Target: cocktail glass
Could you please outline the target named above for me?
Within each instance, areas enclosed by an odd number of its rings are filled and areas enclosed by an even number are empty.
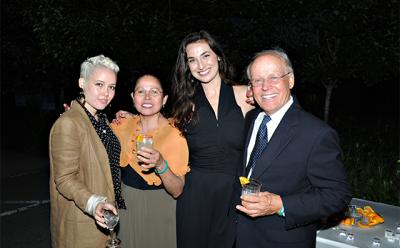
[[[107,227],[110,231],[110,238],[111,239],[107,240],[106,245],[107,248],[119,248],[120,241],[116,236],[116,234],[114,230],[115,226],[118,224],[119,220],[119,216],[114,214],[113,212],[109,210],[105,210],[104,212],[104,216],[106,223]]]

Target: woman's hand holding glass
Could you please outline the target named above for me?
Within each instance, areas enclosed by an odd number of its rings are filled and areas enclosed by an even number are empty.
[[[107,240],[106,245],[107,248],[120,248],[120,245],[119,245],[121,241],[117,238],[115,230],[115,228],[117,225],[119,221],[119,215],[115,212],[117,211],[108,210],[104,210],[103,212],[103,216],[105,220],[105,223],[110,232],[110,238]]]
[[[146,169],[150,169],[154,168],[160,171],[164,168],[165,164],[165,161],[163,157],[160,152],[152,147],[148,147],[142,146],[137,152],[137,157],[140,163],[141,167],[145,168]]]
[[[108,228],[106,224],[106,221],[104,217],[104,213],[106,210],[110,210],[112,212],[116,215],[118,215],[117,208],[116,210],[115,206],[109,203],[105,202],[102,202],[98,203],[95,209],[95,213],[94,217],[98,225],[104,228]]]

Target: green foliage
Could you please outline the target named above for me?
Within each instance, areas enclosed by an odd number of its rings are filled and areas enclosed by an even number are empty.
[[[58,69],[60,73],[70,72],[86,57],[100,53],[104,53],[123,65],[122,71],[129,73],[139,68],[154,67],[166,76],[170,73],[180,39],[189,32],[205,29],[216,35],[234,64],[242,71],[253,53],[274,46],[280,46],[288,51],[295,62],[298,73],[305,81],[320,86],[330,82],[336,84],[355,77],[362,78],[363,82],[371,84],[379,82],[376,78],[388,77],[395,72],[390,65],[398,63],[399,50],[398,41],[398,1],[356,0],[343,1],[327,0],[318,2],[298,0],[266,1],[252,0],[232,3],[225,1],[205,0],[194,1],[177,0],[159,1],[155,0],[141,1],[132,0],[108,1],[35,0],[18,3],[10,1],[6,5],[7,13],[7,30],[11,31],[15,23],[29,31],[30,38],[39,48],[39,52],[35,59],[41,58],[45,62],[35,66],[45,72]],[[9,44],[10,54],[20,54],[23,50]],[[16,39],[22,39],[21,34]]]
[[[393,123],[389,124],[385,123],[371,128],[362,127],[348,128],[344,129],[340,132],[343,144],[344,158],[344,162],[348,177],[353,189],[353,196],[359,198],[400,206],[400,195],[399,191],[400,187],[400,164],[396,152],[398,149],[397,139],[398,131]]]

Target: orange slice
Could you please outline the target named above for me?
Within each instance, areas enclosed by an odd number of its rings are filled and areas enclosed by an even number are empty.
[[[247,177],[241,176],[239,177],[241,185],[243,186],[249,183],[250,183],[250,181]]]
[[[357,213],[361,214],[363,217],[367,219],[367,223],[362,223],[360,220],[357,224],[358,227],[363,228],[370,228],[374,226],[379,224],[384,223],[384,219],[379,215],[369,206],[365,206],[364,208],[357,208]],[[342,224],[347,225],[352,225],[356,224],[354,218],[349,217],[342,221]]]
[[[354,224],[354,218],[347,218],[343,220],[342,221],[341,223],[345,225],[349,226]]]
[[[143,134],[139,134],[136,138],[136,141],[139,142],[143,142],[144,136]]]

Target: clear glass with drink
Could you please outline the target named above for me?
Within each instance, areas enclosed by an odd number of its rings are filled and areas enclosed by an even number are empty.
[[[138,152],[141,148],[141,147],[145,147],[152,148],[153,144],[153,137],[150,135],[139,134],[136,139],[136,148]]]
[[[349,205],[348,210],[348,216],[354,219],[354,224],[352,225],[357,225],[357,224],[360,220],[362,224],[365,220],[364,218],[363,220],[363,215],[357,211],[357,206],[355,205]],[[367,222],[365,223],[368,223],[368,219]]]
[[[116,236],[116,234],[114,230],[115,226],[118,224],[119,220],[119,216],[114,214],[113,212],[109,210],[105,210],[103,215],[105,219],[107,227],[110,231],[110,238],[111,239],[107,240],[106,245],[107,248],[119,248],[120,246],[120,241]]]
[[[249,179],[249,183],[243,185],[242,188],[242,195],[258,195],[258,193],[260,193],[261,188],[262,184],[261,182],[255,179],[251,178]]]

